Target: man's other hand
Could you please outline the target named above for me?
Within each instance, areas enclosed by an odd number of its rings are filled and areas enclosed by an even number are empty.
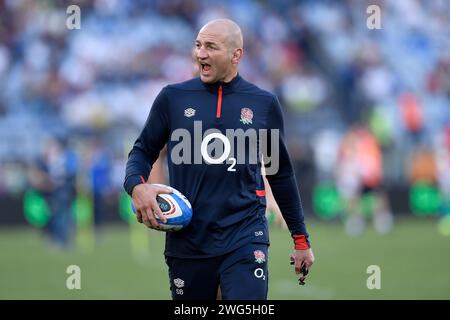
[[[290,256],[291,264],[293,264],[295,268],[295,273],[298,274],[302,274],[300,278],[299,279],[299,284],[304,286],[304,282],[306,278],[307,273],[308,274],[311,267],[315,260],[314,253],[313,255],[312,249],[307,249],[305,250],[296,250],[294,254]]]

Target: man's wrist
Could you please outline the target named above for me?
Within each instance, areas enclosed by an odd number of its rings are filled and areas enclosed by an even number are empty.
[[[127,190],[128,194],[132,197],[133,191],[136,186],[141,184],[146,183],[145,180],[142,175],[137,175],[130,178],[129,190]]]

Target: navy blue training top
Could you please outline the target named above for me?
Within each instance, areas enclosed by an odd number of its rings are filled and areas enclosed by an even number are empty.
[[[265,154],[260,134],[257,140],[249,138],[264,129],[268,130],[268,150],[272,147],[271,137],[276,137],[274,129],[279,129],[279,170],[274,174],[266,175],[278,205],[293,237],[303,235],[309,245],[299,193],[291,163],[284,140],[283,120],[280,105],[276,96],[259,88],[245,80],[238,74],[232,81],[207,84],[197,78],[164,87],[153,103],[149,116],[141,133],[129,154],[124,185],[125,189],[130,196],[134,187],[142,182],[141,176],[147,180],[152,166],[157,159],[162,148],[167,144],[168,164],[170,185],[185,195],[193,206],[193,216],[190,224],[182,230],[166,234],[165,256],[185,258],[202,258],[222,255],[251,242],[269,243],[268,227],[265,215],[266,203],[263,179],[261,173],[261,154]],[[229,155],[223,162],[217,164],[209,162],[227,153],[225,142],[216,137],[207,147],[217,148],[208,153],[209,159],[201,155],[201,142],[209,133],[218,132],[226,136],[230,131],[236,134],[229,139],[231,148]],[[238,146],[238,141],[243,132],[249,135],[244,140],[244,148]]]

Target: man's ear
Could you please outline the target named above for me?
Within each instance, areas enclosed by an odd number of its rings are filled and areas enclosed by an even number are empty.
[[[243,49],[241,48],[238,48],[234,49],[231,62],[233,63],[231,64],[238,64],[241,59],[243,55]]]

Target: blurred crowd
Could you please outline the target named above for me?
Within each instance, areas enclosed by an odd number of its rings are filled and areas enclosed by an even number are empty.
[[[190,52],[199,28],[210,19],[227,17],[237,21],[243,30],[245,55],[240,69],[241,76],[261,87],[277,94],[285,110],[286,131],[301,190],[309,186],[331,183],[346,200],[373,189],[382,191],[383,212],[390,212],[386,192],[393,186],[411,186],[418,182],[438,188],[442,200],[450,196],[450,4],[447,0],[422,1],[416,0],[382,1],[348,0],[344,1],[286,0],[275,1],[137,0],[80,0],[73,3],[80,7],[80,29],[67,29],[67,7],[72,4],[65,1],[0,0],[0,195],[23,193],[36,178],[36,169],[40,159],[50,159],[48,144],[63,140],[61,150],[71,150],[75,155],[73,171],[77,177],[71,180],[75,188],[103,193],[121,191],[127,152],[145,121],[154,98],[164,85],[192,78],[193,64]],[[375,3],[381,8],[381,29],[368,29],[366,8]],[[58,179],[49,160],[40,167],[52,179]]]

